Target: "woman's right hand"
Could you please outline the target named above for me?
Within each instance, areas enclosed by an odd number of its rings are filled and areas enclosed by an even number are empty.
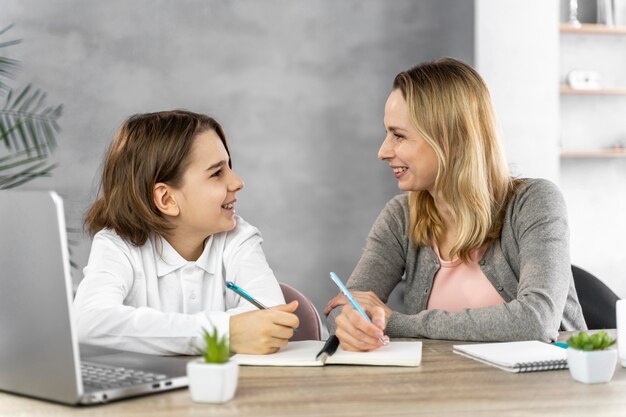
[[[349,304],[342,306],[342,312],[335,318],[336,329],[335,334],[338,338],[341,346],[344,350],[353,351],[370,351],[381,347],[389,341],[388,336],[384,335],[384,330],[386,326],[385,312],[383,308],[378,306],[372,307],[364,307],[365,311],[371,318],[372,322],[370,322],[365,318]]]
[[[298,306],[298,301],[292,301],[291,303],[274,307],[264,310],[257,310],[230,316],[230,350],[235,353],[258,354],[266,354],[273,353],[285,346],[293,335],[294,329],[299,326],[299,319],[294,313]]]

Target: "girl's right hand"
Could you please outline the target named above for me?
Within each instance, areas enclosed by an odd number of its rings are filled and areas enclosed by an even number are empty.
[[[366,313],[371,317],[372,323],[367,320],[349,304],[345,304],[342,308],[341,314],[335,318],[336,329],[335,334],[338,338],[341,346],[344,350],[353,351],[370,351],[378,348],[384,345],[383,341],[388,342],[389,338],[384,335],[384,329],[386,325],[385,312],[383,308],[378,306],[372,307],[364,307]]]
[[[235,353],[258,354],[264,354],[273,353],[285,346],[293,335],[293,329],[299,327],[299,319],[294,313],[298,306],[298,301],[292,301],[291,303],[274,307],[264,310],[257,310],[239,314],[230,317],[230,350]]]

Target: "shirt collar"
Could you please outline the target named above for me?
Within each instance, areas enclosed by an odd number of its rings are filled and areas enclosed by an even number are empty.
[[[160,277],[167,275],[188,264],[193,264],[210,274],[215,274],[217,260],[215,256],[211,256],[211,249],[213,245],[213,236],[210,236],[205,242],[203,251],[198,259],[194,262],[187,261],[171,246],[167,240],[160,236],[157,236],[153,239],[156,262],[156,268],[157,276]]]

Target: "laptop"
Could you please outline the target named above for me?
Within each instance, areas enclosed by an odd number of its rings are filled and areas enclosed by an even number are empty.
[[[190,357],[171,357],[142,354],[79,344],[72,316],[72,285],[62,197],[52,191],[0,191],[0,390],[67,404],[96,404],[146,394],[155,393],[187,386],[186,365]]]

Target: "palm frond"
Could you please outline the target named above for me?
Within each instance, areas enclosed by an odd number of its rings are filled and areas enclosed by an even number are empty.
[[[0,158],[0,190],[5,189],[14,188],[36,178],[50,175],[56,164],[51,164],[47,162],[47,156],[43,155],[30,155],[33,151],[29,149],[4,156]]]
[[[39,155],[48,155],[56,146],[56,135],[60,130],[57,120],[62,116],[63,105],[51,106],[46,106],[46,94],[39,89],[29,84],[17,91],[10,89],[4,105],[0,111],[0,143],[4,143],[6,148],[13,151],[29,150],[36,150]]]
[[[0,55],[0,93],[6,92],[9,88],[3,79],[9,79],[13,78],[16,72],[19,67],[19,63],[17,60],[1,56]],[[15,40],[3,41],[0,42],[0,49],[12,46],[21,43],[21,39],[13,39]],[[13,24],[11,24],[6,27],[0,30],[0,36],[2,35],[13,27]]]

